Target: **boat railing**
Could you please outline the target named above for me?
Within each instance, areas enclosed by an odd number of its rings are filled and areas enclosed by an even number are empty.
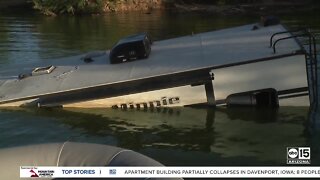
[[[302,29],[298,29],[294,30],[275,33],[271,36],[270,41],[270,49],[272,46],[273,50],[273,53],[276,53],[276,47],[277,43],[284,40],[302,37],[307,37],[308,42],[307,44],[308,48],[306,51],[304,48],[304,52],[306,56],[307,64],[307,68],[310,68],[310,72],[307,72],[308,78],[308,83],[309,81],[309,77],[311,83],[309,83],[309,88],[311,84],[312,90],[308,92],[312,93],[311,94],[311,104],[316,106],[317,108],[318,104],[318,74],[317,70],[318,66],[317,60],[318,60],[317,54],[317,50],[316,43],[317,45],[315,34],[308,29],[304,28]],[[293,33],[295,32],[299,33],[297,34],[281,38],[278,39],[273,42],[273,40],[276,35],[288,33]]]
[[[312,33],[309,29],[308,34],[308,53],[306,54],[307,60],[309,60],[310,71],[311,77],[310,76],[313,89],[312,96],[313,94],[313,99],[312,103],[316,108],[318,105],[318,73],[317,68],[318,70],[318,66],[317,59],[318,61],[317,53],[316,38],[314,33]]]
[[[305,32],[308,30],[305,28],[298,28],[298,29],[286,31],[278,32],[273,34],[270,38],[270,43],[269,47],[271,48],[273,44],[273,38],[278,35],[290,33],[301,32]]]
[[[293,35],[286,37],[280,38],[275,41],[274,42],[272,46],[271,47],[273,48],[273,52],[275,55],[276,51],[276,46],[278,43],[279,42],[284,40],[296,38],[301,37],[307,37],[310,35],[306,32],[304,33]]]

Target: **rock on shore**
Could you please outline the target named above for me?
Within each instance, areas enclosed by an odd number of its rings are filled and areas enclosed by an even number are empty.
[[[159,9],[164,8],[164,1],[162,0],[119,0],[115,2],[111,1],[107,1],[103,9],[104,12],[111,12],[130,11],[135,11],[139,10],[144,11],[149,11],[153,9]]]

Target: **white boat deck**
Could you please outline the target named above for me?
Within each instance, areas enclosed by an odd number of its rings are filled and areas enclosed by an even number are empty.
[[[17,78],[0,80],[0,103],[55,93],[116,83],[186,71],[210,67],[217,67],[224,65],[288,54],[301,48],[293,38],[279,43],[276,54],[274,54],[272,48],[269,48],[269,41],[271,34],[287,30],[281,25],[263,27],[253,31],[251,29],[255,24],[243,26],[182,37],[154,42],[151,53],[148,59],[139,60],[120,64],[109,64],[108,51],[94,58],[94,62],[90,63],[84,63],[80,56],[66,58],[58,60],[47,61],[47,62],[58,67],[50,74],[28,77],[19,81]],[[277,37],[284,37],[289,36],[289,34],[284,34]],[[22,72],[15,72],[17,76]]]

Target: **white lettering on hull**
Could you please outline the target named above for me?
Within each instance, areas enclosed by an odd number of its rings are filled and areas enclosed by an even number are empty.
[[[160,107],[169,106],[173,104],[179,104],[180,102],[180,97],[161,97],[161,99],[159,100],[155,100],[147,102],[143,102],[135,103],[134,102],[118,104],[119,105],[113,105],[112,108],[117,109],[119,108],[124,109],[130,108],[131,109],[138,108],[136,109],[145,108],[149,108]]]

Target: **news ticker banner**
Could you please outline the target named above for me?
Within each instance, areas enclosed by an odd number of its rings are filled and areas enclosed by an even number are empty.
[[[163,178],[200,178],[237,178],[241,177],[252,178],[260,178],[264,177],[277,178],[289,178],[294,177],[316,178],[320,178],[320,167],[296,166],[264,167],[60,167],[40,166],[36,167],[32,166],[20,166],[20,177],[23,178],[138,178],[150,178],[154,177]]]

